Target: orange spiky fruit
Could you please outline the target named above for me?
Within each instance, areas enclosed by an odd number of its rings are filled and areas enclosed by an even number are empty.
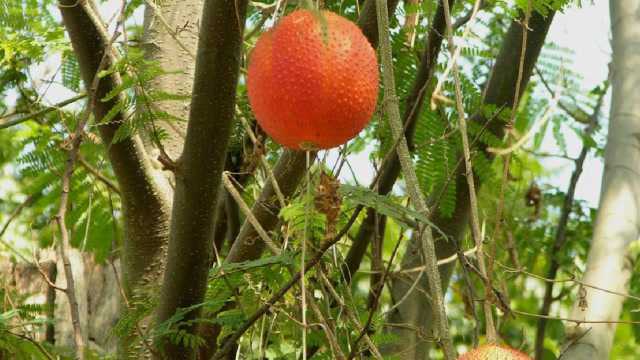
[[[532,360],[529,356],[519,351],[503,345],[493,344],[484,344],[464,354],[457,359],[460,360]]]
[[[375,51],[359,28],[348,19],[328,11],[297,10],[283,18],[275,27],[261,35],[249,58],[247,85],[250,104],[259,124],[267,134],[280,144],[293,149],[315,148],[320,149],[331,148],[344,143],[358,134],[367,124],[375,109],[378,92],[378,66]]]

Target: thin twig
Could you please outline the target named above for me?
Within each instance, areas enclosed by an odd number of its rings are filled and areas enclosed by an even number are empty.
[[[536,121],[526,134],[516,141],[515,144],[510,144],[511,140],[510,136],[507,139],[507,149],[496,152],[496,155],[505,155],[503,162],[503,168],[496,216],[496,220],[493,235],[489,240],[489,250],[487,270],[488,282],[492,286],[494,260],[496,255],[497,245],[497,240],[503,220],[504,202],[504,198],[510,170],[511,153],[517,149],[523,146],[534,133],[534,129],[537,130]],[[528,0],[527,8],[524,19],[522,23],[523,32],[517,77],[514,96],[510,117],[507,127],[512,130],[520,96],[526,51],[527,38],[531,13],[531,4]],[[548,108],[539,124],[541,125],[545,124],[547,120],[551,118],[552,108],[555,108],[555,103]],[[559,99],[559,90],[555,95],[554,100]],[[495,149],[487,148],[488,153],[495,152]],[[514,135],[515,131],[507,131],[508,135]]]
[[[65,106],[76,102],[88,96],[84,93],[80,93],[80,94],[76,96],[53,105],[47,107],[41,110],[25,115],[13,120],[9,120],[2,123],[0,123],[0,129],[4,129],[44,115],[57,110]],[[1,118],[0,120],[6,119],[12,116],[12,113]]]
[[[90,173],[97,179],[102,182],[111,190],[116,193],[120,195],[120,191],[118,186],[112,181],[91,165],[86,160],[81,154],[78,154],[78,163],[81,165]]]
[[[31,262],[8,242],[1,239],[12,222],[18,217],[23,210],[31,205],[42,193],[37,193],[29,196],[10,214],[7,220],[0,230],[0,242],[8,249],[27,263]]]
[[[68,151],[68,156],[62,178],[62,190],[59,209],[54,219],[58,225],[61,236],[60,241],[58,241],[58,252],[63,262],[67,287],[65,292],[68,298],[70,309],[76,349],[76,355],[80,360],[84,359],[85,344],[80,323],[79,307],[76,296],[75,283],[72,269],[68,254],[70,246],[69,231],[66,224],[66,215],[71,187],[71,180],[75,167],[82,139],[82,134],[84,127],[88,121],[93,107],[95,103],[95,96],[91,96],[91,100],[78,124],[74,133],[70,135],[71,141],[71,147]],[[96,74],[91,87],[91,94],[95,93],[99,79]],[[105,62],[106,56],[103,58],[99,69],[103,67]]]
[[[532,149],[523,148],[522,150],[534,156],[539,157],[545,157],[562,159],[574,162],[576,161],[576,158],[571,157],[566,154],[555,154],[546,152],[542,152],[531,150]]]
[[[301,299],[302,329],[302,359],[307,360],[307,346],[306,342],[307,330],[306,310],[307,310],[306,302],[305,273],[306,246],[308,235],[308,221],[311,211],[310,207],[311,203],[311,185],[310,162],[310,154],[308,150],[306,152],[306,191],[307,201],[304,220],[304,227],[301,248],[300,282],[300,286],[302,294]]]
[[[438,81],[432,94],[431,103],[431,107],[435,110],[435,100],[444,98],[441,94],[442,87],[444,83],[461,53],[462,47],[459,47],[454,50],[447,66],[444,72]],[[464,41],[468,36],[475,21],[480,8],[480,2],[483,0],[476,0],[472,9],[471,16],[465,27],[461,40]],[[453,33],[449,8],[449,4],[445,0],[446,12],[450,15],[445,17],[448,21],[447,28]]]
[[[370,328],[374,313],[378,307],[379,303],[379,299],[381,298],[385,282],[390,273],[391,268],[403,238],[404,238],[402,231],[398,240],[395,245],[393,250],[389,261],[386,268],[383,273],[378,285],[374,292],[374,296],[373,303],[369,311],[368,317],[366,322],[364,326],[362,326],[358,336],[353,343],[353,348],[350,354],[348,359],[350,360],[355,357],[358,346],[359,341],[366,335]]]
[[[560,98],[561,92],[559,87],[551,101],[551,102],[545,111],[540,119],[534,122],[530,129],[513,144],[505,148],[497,148],[491,147],[487,148],[488,152],[496,154],[497,156],[501,156],[510,154],[522,147],[530,138],[534,136],[538,129],[543,126],[546,122],[550,120],[555,110],[557,105]]]
[[[280,249],[273,241],[266,232],[260,223],[251,211],[251,210],[242,198],[233,184],[229,179],[230,175],[229,171],[224,171],[222,175],[222,179],[224,186],[239,206],[241,211],[244,213],[248,220],[254,227],[254,228],[260,237],[265,243],[270,250],[275,254],[279,254],[281,253]]]
[[[462,98],[461,85],[456,60],[454,57],[456,52],[453,35],[449,5],[445,0],[444,4],[447,29],[446,35],[447,37],[449,50],[452,58],[451,61],[452,72],[454,77],[456,105],[463,148],[463,152],[466,171],[466,177],[469,190],[472,232],[478,254],[477,259],[479,270],[483,278],[487,278],[483,248],[483,240],[481,235],[475,184],[471,159],[469,141],[467,131],[467,126]],[[483,303],[485,315],[486,329],[487,338],[489,342],[494,342],[498,339],[493,319],[492,309],[489,297],[492,287],[488,280],[485,284],[485,293],[487,298]]]
[[[43,269],[34,250],[33,258],[34,256],[34,263],[36,266],[36,268],[41,275],[44,280],[48,285],[50,287],[56,290],[63,292],[63,293],[67,291],[67,290],[68,289],[57,286],[49,277]]]
[[[4,329],[2,330],[13,336],[20,338],[29,342],[33,344],[47,359],[54,360],[54,358],[40,343],[40,342],[33,339],[27,336],[9,331],[9,330]]]
[[[419,266],[392,272],[390,273],[393,275],[420,272],[425,270],[425,266]],[[458,257],[457,253],[446,258],[440,259],[437,261],[437,265],[440,266],[454,262]],[[464,252],[463,255],[466,257],[473,255],[477,252],[477,247],[474,247]],[[361,271],[364,273],[376,273],[373,271]]]
[[[586,320],[547,315],[545,316],[539,314],[526,312],[512,309],[512,312],[515,314],[520,315],[537,318],[542,318],[554,320],[557,320],[574,323],[578,325],[583,324],[619,324],[636,325],[640,324],[640,321],[635,321],[613,320]]]
[[[107,45],[99,65],[87,92],[90,100],[73,134],[70,135],[70,147],[68,151],[68,156],[62,178],[62,188],[59,208],[54,220],[58,225],[61,236],[58,246],[58,252],[63,262],[67,287],[66,293],[69,302],[77,357],[81,360],[85,359],[85,341],[81,330],[79,309],[73,273],[68,254],[70,246],[69,231],[66,224],[66,215],[71,187],[71,182],[83,138],[83,133],[97,100],[95,95],[100,79],[98,75],[102,69],[110,63],[115,52],[111,44],[118,38],[118,30],[110,38],[103,28],[101,22],[92,9],[91,4],[83,1],[80,5],[99,30],[103,30],[104,41]],[[125,19],[120,19],[120,26]]]
[[[358,319],[349,308],[344,301],[337,292],[327,277],[325,270],[320,266],[320,272],[318,273],[324,285],[329,291],[329,293],[338,304],[344,312],[347,317],[352,323],[356,327],[365,329],[360,323]],[[369,348],[376,359],[382,360],[383,358],[380,352],[376,346],[365,331],[363,337]],[[347,291],[347,295],[349,295],[348,290]]]
[[[506,271],[511,273],[522,274],[541,280],[545,282],[554,283],[563,283],[570,282],[578,284],[584,287],[591,288],[596,290],[623,297],[637,301],[640,301],[640,296],[636,296],[600,287],[586,283],[572,276],[572,277],[563,279],[559,279],[547,278],[527,271],[522,269],[516,269],[500,263],[496,262],[498,264],[502,267],[506,269]]]
[[[320,322],[320,326],[324,329],[325,336],[329,343],[332,352],[333,358],[342,360],[346,358],[340,347],[335,334],[329,326],[328,322],[324,315],[318,306],[315,302],[312,295],[309,291],[305,289],[306,296],[309,307],[311,308],[316,317]],[[300,327],[306,328],[308,326],[306,322],[306,315]],[[303,347],[302,352],[304,358],[306,358],[306,349],[307,348]]]
[[[269,164],[261,153],[256,154],[260,159],[269,180],[274,188],[274,190],[280,203],[281,208],[286,208],[286,203],[285,198],[280,188],[276,178]],[[249,137],[252,142],[256,147],[260,147],[264,146],[257,138],[255,134],[249,125],[244,117],[238,115]]]
[[[475,7],[475,6],[464,15],[458,19],[457,19],[453,25],[453,29],[456,30],[462,26],[466,25],[472,18],[474,15],[474,13],[487,7],[490,3],[485,0],[480,0],[479,2],[478,9],[476,12]]]
[[[577,111],[570,109],[568,105],[563,101],[559,99],[558,103],[558,107],[568,114],[572,118],[578,122],[589,124],[590,116],[583,110],[576,106]],[[555,93],[551,87],[549,83],[545,78],[543,74],[537,66],[535,66],[534,69],[541,81],[543,85],[549,93],[553,94]]]

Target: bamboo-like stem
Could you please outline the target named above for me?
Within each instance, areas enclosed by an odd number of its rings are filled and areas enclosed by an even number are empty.
[[[389,36],[389,24],[386,0],[376,0],[377,6],[378,29],[383,72],[382,73],[384,89],[384,108],[389,120],[394,139],[400,139],[396,150],[398,155],[409,195],[416,210],[424,214],[428,213],[426,202],[420,189],[416,173],[410,155],[403,129],[395,89],[395,81],[393,71],[393,66]],[[426,226],[419,230],[426,263],[426,274],[429,280],[429,287],[433,304],[433,316],[437,332],[436,337],[440,342],[446,359],[452,359],[456,357],[449,331],[440,278],[436,262],[437,260],[432,232],[430,227]],[[444,1],[445,6],[448,6],[448,2]]]

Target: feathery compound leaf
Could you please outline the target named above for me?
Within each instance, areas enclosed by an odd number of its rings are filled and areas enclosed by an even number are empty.
[[[408,228],[413,228],[417,227],[418,223],[423,223],[430,226],[440,233],[443,237],[447,238],[447,236],[429,220],[428,216],[394,202],[391,197],[381,195],[376,192],[364,187],[348,185],[342,184],[339,189],[339,194],[344,197],[357,204],[363,205],[374,209],[379,213],[392,218],[402,225]]]
[[[129,108],[130,104],[127,100],[123,100],[115,104],[103,118],[98,120],[99,123],[104,124],[108,124],[117,116],[122,112],[125,112],[127,108]]]
[[[73,52],[69,51],[64,53],[62,60],[61,70],[62,80],[62,84],[66,87],[78,93],[80,90],[81,79],[79,65],[77,59]]]
[[[217,274],[222,270],[226,274],[237,271],[245,271],[267,266],[274,265],[294,265],[294,258],[292,254],[288,253],[284,253],[276,256],[271,256],[262,258],[255,260],[237,263],[224,263],[221,268],[217,267],[212,270],[212,273]]]

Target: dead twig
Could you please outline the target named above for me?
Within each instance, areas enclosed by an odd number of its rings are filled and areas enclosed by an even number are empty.
[[[12,120],[8,120],[0,124],[0,130],[11,127],[47,114],[54,111],[58,110],[63,107],[76,102],[88,96],[84,93],[80,93],[80,94],[76,96],[47,107],[43,109],[20,117]],[[10,114],[0,118],[0,120],[6,119],[11,117],[15,114]]]
[[[469,190],[471,216],[472,234],[478,253],[477,260],[480,273],[485,280],[485,296],[484,307],[487,338],[489,342],[494,342],[498,339],[493,318],[491,303],[489,302],[492,286],[488,280],[483,250],[483,240],[481,235],[475,184],[471,159],[469,141],[467,131],[467,126],[462,98],[461,85],[455,55],[457,50],[454,43],[450,9],[447,0],[444,5],[447,28],[446,34],[448,42],[449,51],[452,57],[451,62],[452,71],[454,78],[456,107],[458,115],[458,119],[462,141],[467,183]],[[475,3],[474,8],[478,8],[480,0]]]

